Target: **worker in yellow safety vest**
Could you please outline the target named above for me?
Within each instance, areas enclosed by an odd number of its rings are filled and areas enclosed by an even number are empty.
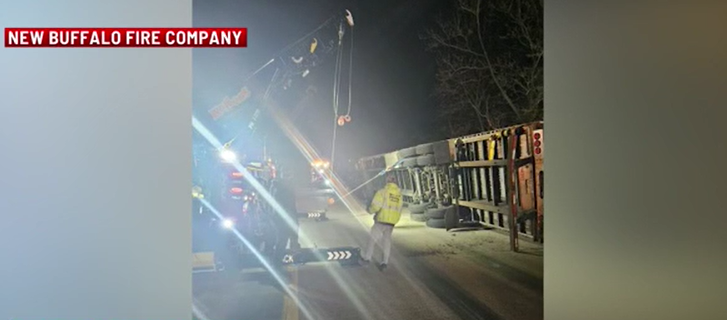
[[[377,191],[369,208],[369,213],[374,214],[374,224],[371,229],[370,238],[368,245],[362,254],[361,259],[361,264],[366,264],[370,262],[373,254],[375,245],[379,244],[383,251],[383,258],[378,267],[382,272],[387,266],[391,249],[391,239],[394,226],[399,222],[403,203],[401,191],[396,183],[396,179],[394,175],[390,173],[386,177],[386,185],[381,189]]]

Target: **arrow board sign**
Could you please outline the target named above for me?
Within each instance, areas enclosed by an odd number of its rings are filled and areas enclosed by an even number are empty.
[[[344,260],[348,259],[352,256],[352,252],[345,250],[347,251],[329,251],[328,254],[328,260]]]

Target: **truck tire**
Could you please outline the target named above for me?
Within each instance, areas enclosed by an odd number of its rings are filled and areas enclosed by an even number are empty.
[[[417,166],[423,167],[435,165],[435,160],[434,155],[428,154],[430,155],[426,155],[420,156],[416,158],[417,164]]]
[[[430,208],[426,210],[425,214],[428,218],[433,219],[444,219],[446,212],[450,210],[454,210],[452,206],[448,206],[446,207],[434,208]]]
[[[408,210],[413,214],[423,214],[426,210],[429,205],[428,203],[424,203],[420,204],[410,204]]]
[[[431,228],[442,229],[446,228],[446,224],[444,219],[428,219],[426,222],[426,226]]]
[[[409,208],[410,212],[417,213],[424,213],[428,207],[432,206],[428,203],[417,203],[415,204],[410,204]]]
[[[432,154],[434,150],[432,142],[427,144],[422,144],[415,147],[416,154],[419,155],[423,155]]]
[[[416,155],[416,149],[413,147],[409,147],[411,148],[406,148],[401,150],[398,152],[399,158],[403,159],[412,157]]]
[[[409,159],[404,159],[401,164],[402,164],[403,167],[415,167],[417,163],[416,158],[407,158]]]
[[[419,222],[423,222],[427,221],[427,218],[425,214],[421,213],[410,213],[411,220],[414,221]]]

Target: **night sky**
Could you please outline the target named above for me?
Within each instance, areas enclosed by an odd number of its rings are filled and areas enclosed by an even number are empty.
[[[336,146],[336,162],[390,151],[439,138],[434,132],[436,106],[432,95],[435,69],[434,58],[419,38],[451,1],[433,0],[345,1],[337,0],[278,0],[268,1],[198,0],[193,3],[194,27],[248,27],[248,49],[197,49],[194,53],[194,88],[193,99],[195,108],[207,109],[219,103],[224,97],[234,95],[244,84],[244,78],[271,59],[280,50],[316,28],[330,17],[347,9],[352,11],[356,24],[354,28],[354,58],[352,88],[352,122],[343,127],[339,127]],[[306,115],[295,123],[322,155],[330,155],[333,116],[332,105],[333,69],[336,58],[332,56],[304,80],[317,88],[317,95],[304,105]],[[347,94],[344,90],[341,107],[347,106]],[[349,60],[344,60],[345,68]]]

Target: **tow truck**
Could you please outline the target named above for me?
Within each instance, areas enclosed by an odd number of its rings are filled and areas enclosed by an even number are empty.
[[[273,205],[267,201],[261,193],[267,192],[275,198],[273,185],[277,175],[275,163],[272,158],[265,161],[251,161],[245,163],[244,170],[240,170],[233,165],[234,160],[217,160],[212,170],[224,175],[217,181],[220,182],[214,196],[208,198],[199,185],[193,186],[193,196],[197,202],[198,214],[205,215],[211,219],[203,227],[218,229],[217,234],[225,238],[225,248],[194,254],[195,262],[198,266],[196,272],[219,271],[230,265],[239,269],[260,267],[263,259],[270,263],[273,258],[272,265],[298,265],[314,262],[338,262],[344,266],[357,261],[361,249],[354,247],[339,247],[322,249],[314,248],[297,248],[291,247],[281,259],[275,257],[273,248],[281,232],[280,219],[275,219],[276,211]],[[300,218],[313,218],[319,221],[326,221],[325,213],[333,201],[334,192],[332,188],[322,188],[325,180],[317,179],[311,182],[310,187],[296,190],[296,212]],[[222,262],[219,256],[225,256],[229,262]],[[213,251],[226,250],[222,255]],[[228,149],[222,154],[231,154]],[[256,181],[257,189],[251,181]]]
[[[313,262],[335,262],[346,264],[358,261],[360,249],[356,247],[316,248],[298,248],[292,245],[281,257],[273,253],[273,248],[284,227],[276,216],[280,214],[278,210],[275,185],[279,178],[279,162],[284,159],[289,163],[296,162],[293,168],[309,168],[311,177],[307,187],[297,188],[295,203],[297,218],[308,217],[321,221],[326,220],[325,213],[335,201],[335,192],[330,185],[330,163],[323,159],[306,160],[304,156],[297,156],[294,144],[282,154],[270,154],[268,144],[281,142],[267,138],[279,129],[266,109],[272,97],[293,90],[295,81],[304,78],[318,65],[324,56],[337,54],[339,59],[346,28],[353,28],[353,17],[347,9],[344,14],[335,16],[254,72],[253,76],[273,65],[277,66],[270,82],[265,86],[248,79],[242,89],[231,98],[226,98],[219,104],[202,112],[195,108],[193,122],[194,184],[192,193],[195,204],[196,227],[214,231],[212,237],[225,237],[225,246],[195,248],[193,272],[210,272],[222,270],[229,264],[221,261],[223,256],[237,268],[259,267],[268,264],[274,266],[297,265]],[[299,171],[293,175],[306,176],[308,172]],[[343,119],[350,121],[350,115],[337,117]],[[296,112],[288,107],[287,114]],[[225,143],[219,137],[228,137]]]
[[[312,218],[319,222],[328,220],[326,214],[331,205],[335,204],[336,195],[332,185],[332,180],[330,177],[331,166],[329,161],[325,159],[315,159],[310,166],[310,185],[299,192],[297,202],[297,208],[303,218]]]

